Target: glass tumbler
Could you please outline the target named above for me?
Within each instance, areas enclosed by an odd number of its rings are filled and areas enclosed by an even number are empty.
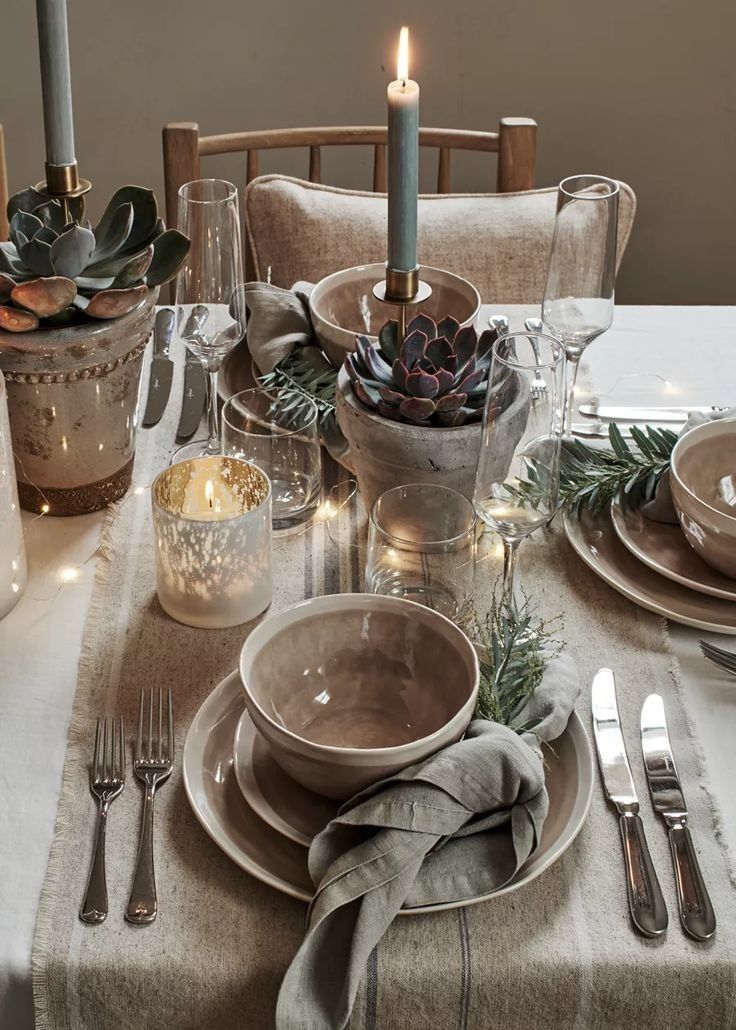
[[[473,597],[476,553],[476,516],[472,503],[461,494],[447,487],[429,484],[410,484],[387,490],[375,501],[370,517],[365,582],[367,592],[402,597],[422,604],[452,619],[459,615]]]
[[[311,399],[301,394],[289,391],[274,392],[261,388],[254,388],[237,393],[225,403],[222,410],[222,453],[250,461],[266,473],[272,484],[273,528],[281,529],[299,525],[315,513],[321,499],[321,456],[317,406]]]

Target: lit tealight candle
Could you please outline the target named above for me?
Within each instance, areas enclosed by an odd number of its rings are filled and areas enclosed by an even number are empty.
[[[152,487],[152,498],[156,554],[157,592],[163,609],[177,621],[201,628],[222,628],[250,621],[266,609],[272,600],[271,539],[271,487],[267,476],[255,466],[238,458],[213,456],[187,460],[173,465],[158,476]]]

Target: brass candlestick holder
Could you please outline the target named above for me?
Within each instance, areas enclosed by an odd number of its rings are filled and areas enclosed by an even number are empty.
[[[92,186],[90,181],[79,177],[77,162],[72,164],[60,165],[45,164],[46,179],[35,186],[36,191],[52,198],[60,200],[64,206],[67,222],[71,221],[68,200],[81,197],[91,190]]]
[[[387,265],[385,279],[376,283],[373,289],[374,296],[383,303],[393,305],[397,307],[398,336],[399,342],[403,341],[406,334],[407,316],[407,308],[424,302],[432,295],[432,289],[427,283],[419,279],[419,268],[417,267],[409,271],[393,269]]]

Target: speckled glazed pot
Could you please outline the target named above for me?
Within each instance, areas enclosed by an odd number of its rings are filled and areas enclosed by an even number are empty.
[[[347,443],[346,450],[334,456],[356,475],[363,502],[369,511],[381,493],[394,487],[417,483],[432,483],[456,490],[472,501],[482,430],[481,422],[446,428],[406,424],[381,417],[355,398],[347,372],[344,368],[339,372],[336,390],[336,407],[337,423]],[[509,423],[508,450],[494,456],[499,475],[506,476],[514,447],[523,434],[528,417],[530,397],[526,381],[520,381],[509,406],[497,417]]]
[[[20,501],[27,510],[58,515],[77,515],[100,509],[122,496],[130,486],[134,461],[136,414],[144,349],[152,330],[158,291],[153,289],[135,310],[118,319],[22,334],[0,332],[0,369],[4,371]]]

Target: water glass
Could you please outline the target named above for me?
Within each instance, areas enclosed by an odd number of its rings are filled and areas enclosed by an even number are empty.
[[[321,500],[321,456],[317,405],[303,394],[287,391],[275,392],[262,388],[254,388],[237,393],[225,403],[222,410],[222,453],[250,461],[266,473],[272,484],[273,528],[282,529],[298,525],[314,514]]]
[[[428,484],[410,484],[387,490],[374,503],[370,517],[365,582],[367,592],[400,597],[420,603],[451,618],[458,616],[473,598],[476,552],[476,516],[471,502],[461,494],[447,487]]]

